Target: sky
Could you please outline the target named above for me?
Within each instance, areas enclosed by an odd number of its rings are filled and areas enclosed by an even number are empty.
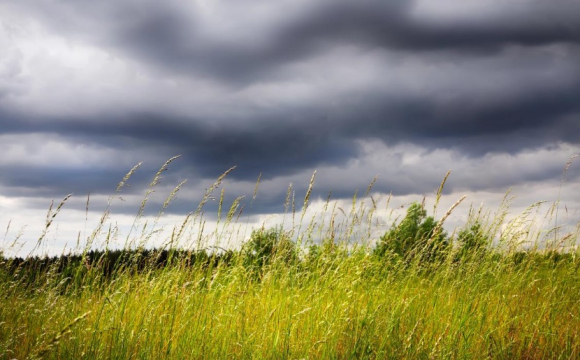
[[[390,193],[393,207],[433,198],[446,173],[451,170],[440,202],[447,207],[467,195],[450,224],[460,224],[471,205],[498,207],[507,191],[513,188],[512,215],[539,201],[558,202],[572,224],[580,218],[580,165],[573,162],[562,176],[567,161],[580,151],[580,3],[576,0],[483,0],[461,1],[361,0],[187,0],[104,0],[100,1],[0,0],[0,228],[5,229],[4,248],[18,238],[23,249],[30,249],[43,231],[48,206],[72,193],[51,229],[49,251],[57,251],[90,233],[125,174],[136,164],[141,163],[110,212],[119,228],[130,227],[152,178],[167,159],[181,155],[166,168],[142,216],[152,221],[175,186],[186,180],[160,220],[169,228],[193,210],[219,175],[236,165],[223,182],[225,205],[244,195],[246,224],[259,225],[283,213],[289,183],[296,195],[298,212],[315,170],[316,177],[311,196],[313,209],[321,209],[330,191],[332,200],[348,204],[357,190],[362,194],[378,174],[370,195],[387,199]],[[208,200],[207,223],[217,222],[217,200]],[[258,195],[253,199],[254,184],[261,173]]]

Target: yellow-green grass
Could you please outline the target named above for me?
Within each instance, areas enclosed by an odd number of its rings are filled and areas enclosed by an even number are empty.
[[[64,291],[48,277],[31,288],[22,289],[16,281],[3,277],[0,289],[0,352],[3,358],[96,359],[319,358],[427,358],[574,359],[580,357],[580,280],[577,261],[550,262],[544,259],[530,260],[516,264],[511,260],[488,259],[478,263],[448,264],[444,268],[427,273],[414,268],[386,269],[380,260],[362,252],[336,251],[322,255],[307,265],[298,267],[273,262],[257,278],[242,265],[220,266],[213,269],[173,267],[136,273],[125,272],[110,281],[100,282],[97,274],[86,273],[73,291]]]
[[[145,261],[138,261],[139,252],[132,248],[111,274],[103,271],[105,261],[87,261],[85,251],[80,260],[62,268],[57,261],[44,268],[15,263],[12,259],[0,258],[0,359],[309,359],[344,359],[359,358],[382,359],[580,359],[580,255],[575,247],[579,231],[566,233],[561,229],[547,233],[524,231],[527,239],[537,239],[537,243],[525,252],[517,246],[522,240],[521,223],[513,222],[499,236],[496,232],[503,220],[502,210],[492,219],[473,213],[469,223],[482,222],[489,240],[487,246],[466,253],[453,243],[436,261],[425,261],[420,252],[427,247],[417,247],[406,258],[388,252],[377,254],[373,240],[367,237],[354,245],[344,233],[352,234],[372,223],[368,209],[356,206],[353,199],[353,210],[341,225],[334,223],[334,209],[327,226],[329,231],[321,231],[323,244],[315,247],[307,241],[271,253],[271,257],[259,264],[251,251],[231,251],[227,260],[189,262],[186,252],[176,252],[174,259],[161,267],[153,266],[160,253],[152,252]],[[305,239],[316,226],[299,221],[283,237]],[[548,237],[551,241],[550,252],[542,250]],[[232,221],[234,212],[231,208],[225,221]],[[314,180],[313,176],[305,201],[306,206]],[[222,176],[210,191],[221,185]]]

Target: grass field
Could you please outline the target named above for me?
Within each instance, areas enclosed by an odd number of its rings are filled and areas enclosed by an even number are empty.
[[[416,204],[379,239],[362,239],[359,245],[343,241],[334,228],[348,233],[357,224],[367,223],[356,212],[347,217],[342,227],[330,220],[319,244],[303,240],[311,227],[307,224],[290,229],[257,229],[242,249],[211,251],[201,248],[185,251],[168,246],[158,251],[137,248],[82,251],[74,256],[50,259],[36,258],[25,259],[0,258],[0,359],[229,359],[233,358],[330,359],[368,358],[373,359],[580,359],[580,261],[576,247],[578,230],[525,235],[539,242],[525,251],[513,244],[520,243],[522,231],[500,230],[501,214],[491,219],[474,214],[465,227],[449,235],[440,227],[447,214],[438,220],[426,216],[420,204]],[[235,214],[235,203],[223,221],[231,221]],[[219,187],[221,178],[209,191]]]

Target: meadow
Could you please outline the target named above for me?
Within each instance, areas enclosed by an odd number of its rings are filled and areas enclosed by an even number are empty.
[[[108,213],[80,251],[56,257],[36,256],[21,258],[0,256],[0,359],[453,359],[580,359],[580,261],[577,246],[579,227],[539,230],[529,224],[527,211],[518,219],[505,221],[506,206],[493,213],[473,208],[465,225],[449,233],[442,225],[462,198],[437,220],[421,202],[409,204],[405,213],[377,238],[372,235],[374,202],[353,198],[352,211],[338,221],[338,210],[328,201],[326,222],[304,220],[304,210],[296,212],[290,189],[287,204],[293,226],[256,228],[241,247],[209,246],[193,237],[190,247],[183,246],[184,229],[200,215],[211,194],[219,188],[227,172],[208,189],[197,211],[187,216],[158,249],[146,248],[138,237],[122,248],[108,248],[111,232],[104,226]],[[228,210],[223,204],[223,191],[218,211],[223,224],[233,224],[240,212],[238,198]],[[301,207],[306,209],[314,182],[314,175]],[[557,218],[558,201],[549,210],[550,217]],[[150,184],[154,188],[168,161]],[[48,214],[53,220],[61,205]],[[434,196],[439,199],[445,180]],[[129,172],[120,186],[129,179],[134,169]],[[351,241],[353,234],[361,241]]]

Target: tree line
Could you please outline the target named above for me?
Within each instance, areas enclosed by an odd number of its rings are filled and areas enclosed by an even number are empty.
[[[105,279],[113,277],[115,273],[130,271],[138,273],[147,270],[163,269],[168,266],[196,267],[211,269],[220,266],[242,265],[251,272],[258,274],[271,264],[295,265],[303,267],[316,261],[323,255],[338,251],[338,245],[328,239],[308,247],[306,252],[300,254],[296,244],[282,228],[276,227],[268,229],[262,228],[253,231],[249,240],[238,250],[216,249],[185,250],[181,249],[139,249],[91,250],[81,254],[71,254],[51,257],[5,258],[0,251],[0,269],[5,275],[21,277],[21,282],[33,284],[48,273],[57,274],[64,279],[72,279],[81,277],[90,272],[97,272]],[[491,257],[499,258],[507,256],[516,264],[532,258],[549,261],[554,264],[563,261],[572,261],[575,254],[552,251],[540,253],[534,252],[519,252],[506,255],[494,250],[491,237],[481,224],[477,222],[459,232],[454,240],[449,236],[432,216],[428,216],[423,204],[413,203],[407,210],[405,217],[383,234],[369,254],[386,265],[396,263],[432,266],[445,261],[451,261],[455,263],[478,261]],[[348,256],[348,249],[342,249],[342,254]]]

